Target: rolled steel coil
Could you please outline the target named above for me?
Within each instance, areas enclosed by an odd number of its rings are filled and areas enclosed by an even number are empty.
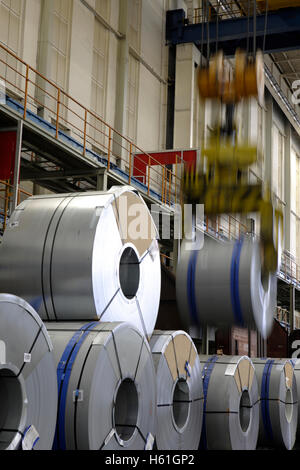
[[[58,418],[54,445],[54,449],[65,450],[134,450],[152,448],[156,429],[156,395],[155,372],[150,347],[144,335],[131,324],[121,323],[91,322],[85,323],[46,323],[53,344],[57,367],[58,385]]]
[[[200,361],[203,368],[202,372],[204,396],[204,415],[200,445],[200,449],[217,450],[255,450],[257,442],[259,429],[259,401],[257,380],[252,362],[247,356],[200,356]]]
[[[260,406],[261,410],[260,417],[260,430],[258,443],[260,447],[283,447],[289,450],[293,448],[295,441],[297,428],[298,412],[297,384],[293,368],[293,364],[291,360],[269,359],[253,359],[253,363],[256,371],[260,394]]]
[[[176,289],[178,306],[185,327],[194,324],[206,323],[213,326],[256,324],[258,330],[264,338],[268,337],[273,324],[273,316],[276,304],[277,283],[276,274],[270,274],[262,277],[261,271],[260,246],[258,242],[247,239],[234,242],[218,243],[214,240],[206,239],[203,248],[199,250],[188,250],[184,241],[177,269]]]
[[[28,450],[51,450],[55,431],[57,407],[57,380],[51,341],[44,325],[40,318],[33,308],[22,299],[8,294],[0,294],[0,431],[0,450],[8,449],[13,450],[21,449]]]
[[[156,444],[157,448],[163,450],[179,450],[198,449],[203,416],[203,393],[200,362],[195,345],[189,335],[183,331],[154,331],[150,341],[150,345],[156,371],[157,397],[157,421]]]
[[[292,358],[291,361],[294,367],[294,374],[296,379],[297,389],[298,410],[297,426],[296,441],[298,444],[300,440],[300,359],[296,358]]]
[[[93,192],[40,196],[31,197],[22,202],[13,213],[4,235],[0,256],[1,262],[0,289],[19,295],[30,303],[45,321],[60,320],[83,321],[90,320],[113,321],[130,321],[147,336],[151,335],[156,321],[160,296],[160,258],[155,225],[148,209],[141,197],[129,186],[117,186],[106,192]]]

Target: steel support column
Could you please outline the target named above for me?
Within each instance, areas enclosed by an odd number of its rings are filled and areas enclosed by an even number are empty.
[[[23,121],[19,119],[16,132],[17,133],[16,138],[15,164],[14,165],[14,176],[12,194],[10,208],[10,213],[11,211],[11,214],[18,204],[19,177],[20,173],[20,169],[21,155],[22,147],[23,125]]]
[[[295,287],[292,283],[290,286],[290,315],[289,319],[290,327],[290,332],[291,332],[295,329],[294,324],[295,306]]]
[[[251,326],[248,326],[248,357],[251,357]]]
[[[176,56],[176,74],[175,97],[175,103],[174,136],[174,148],[193,148],[194,105],[195,75],[195,63],[199,63],[200,59],[200,54],[193,44],[185,44],[177,47]]]
[[[272,189],[272,159],[273,161],[272,154],[273,144],[272,139],[273,117],[273,100],[270,94],[266,95],[266,110],[267,108],[266,117],[265,142],[265,156],[264,179],[267,184],[268,184],[270,189]]]
[[[286,122],[285,131],[284,156],[284,198],[285,202],[284,213],[284,237],[285,239],[284,246],[286,250],[290,251],[291,247],[291,192],[292,194],[291,187],[291,126],[289,122]]]
[[[201,348],[201,354],[205,354],[206,356],[209,352],[208,337],[208,326],[205,324],[203,324],[202,327],[202,331]]]
[[[102,168],[104,169],[99,170],[97,174],[97,188],[96,186],[97,191],[107,191],[107,189],[108,177],[106,169]]]

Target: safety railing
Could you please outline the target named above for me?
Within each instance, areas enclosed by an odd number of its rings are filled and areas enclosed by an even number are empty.
[[[236,239],[240,238],[243,234],[247,232],[248,230],[247,226],[231,215],[221,215],[212,218],[206,217],[204,227],[206,232],[211,234],[215,237],[222,240],[229,240]]]
[[[291,257],[288,253],[284,252],[283,251],[282,258],[281,268],[280,272],[281,276],[285,281],[290,282],[295,282],[300,285],[300,267],[297,262],[293,259]]]
[[[195,24],[210,21],[216,21],[231,18],[243,16],[253,16],[254,8],[256,9],[256,14],[258,15],[264,13],[266,9],[265,4],[263,0],[242,0],[237,2],[236,0],[204,0],[203,7],[197,8],[194,9],[193,18],[193,23]]]
[[[277,306],[276,310],[275,317],[278,321],[286,323],[289,323],[289,311],[286,309],[279,306]]]
[[[121,170],[126,176],[128,184],[138,185],[143,184],[143,188],[147,195],[153,195],[163,203],[169,205],[180,202],[180,180],[183,162],[179,154],[177,162],[170,168],[163,165],[152,156],[145,152],[141,148],[104,121],[96,112],[87,108],[57,85],[36,70],[17,56],[5,46],[0,44],[0,79],[4,81],[8,95],[19,102],[23,108],[23,119],[25,120],[31,117],[33,113],[45,122],[45,128],[57,139],[63,140],[71,145],[73,139],[77,149],[87,158],[96,158],[111,171]],[[143,162],[143,171],[140,168],[139,162]],[[145,156],[147,161],[145,166]]]
[[[10,202],[11,202],[13,186],[9,182],[4,180],[0,180],[0,216],[2,220],[2,231],[4,231],[7,225],[10,213]],[[18,190],[18,199],[17,201],[19,205],[23,200],[32,195],[32,194],[20,188]]]

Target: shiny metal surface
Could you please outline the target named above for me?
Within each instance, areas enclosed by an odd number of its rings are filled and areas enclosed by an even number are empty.
[[[294,368],[294,372],[297,386],[297,395],[298,407],[297,424],[296,441],[299,442],[300,440],[300,359],[296,358],[292,358],[291,360],[293,364]]]
[[[255,368],[258,381],[259,391],[261,400],[260,427],[258,445],[264,447],[269,446],[275,448],[281,447],[290,450],[294,447],[296,437],[298,417],[298,407],[297,384],[293,363],[287,359],[282,360],[271,358],[269,359],[253,359],[253,363]]]
[[[148,435],[155,436],[156,426],[156,393],[155,372],[151,353],[147,340],[141,332],[132,325],[125,323],[117,323],[95,322],[88,332],[68,368],[70,373],[67,385],[65,407],[60,398],[59,405],[59,418],[58,425],[60,440],[63,427],[65,435],[65,450],[141,450],[145,448]],[[55,358],[58,365],[69,342],[79,329],[86,324],[69,322],[67,323],[46,323],[51,338],[53,342]],[[64,448],[63,442],[61,439],[58,448]]]
[[[156,371],[157,395],[157,422],[156,445],[159,450],[187,450],[198,449],[202,424],[203,412],[203,394],[200,361],[194,343],[188,334],[182,331],[158,331],[154,330],[150,343]]]
[[[257,242],[246,239],[239,245],[239,255],[237,259],[237,242],[218,243],[206,238],[203,248],[197,252],[185,249],[185,241],[182,245],[181,254],[177,269],[177,301],[182,319],[186,327],[192,324],[205,323],[214,326],[230,325],[235,324],[255,325],[265,339],[271,332],[277,297],[277,279],[275,274],[270,274],[262,280],[261,271],[260,246]]]
[[[103,321],[128,321],[134,324],[147,336],[151,335],[156,321],[160,296],[160,260],[156,229],[147,207],[141,197],[128,186],[117,186],[106,192],[73,193],[61,195],[39,196],[29,198],[19,205],[10,219],[10,223],[5,232],[0,252],[1,265],[0,270],[0,287],[2,291],[13,293],[26,299],[37,311],[43,320],[76,320],[99,319]],[[142,224],[148,223],[149,229],[142,240],[130,235],[136,205],[144,218]],[[133,278],[134,292],[127,293],[132,289],[131,282]],[[128,233],[124,233],[127,225]],[[125,201],[127,206],[121,205]]]
[[[207,394],[204,406],[204,416],[201,440],[202,443],[206,432],[206,448],[209,450],[254,450],[256,447],[259,429],[259,403],[258,386],[253,365],[250,359],[246,356],[215,356],[215,362],[209,366],[209,362],[213,356],[204,356],[200,355],[200,360],[202,368],[202,376],[204,381],[208,381]],[[209,372],[209,380],[205,379]]]
[[[20,298],[6,294],[0,294],[0,399],[1,403],[0,410],[0,449],[20,449],[24,432],[29,426],[34,426],[40,439],[34,444],[34,450],[51,450],[55,431],[57,407],[57,380],[51,341],[44,325],[40,318],[30,305]]]

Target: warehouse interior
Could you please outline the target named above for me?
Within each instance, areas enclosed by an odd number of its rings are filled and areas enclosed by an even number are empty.
[[[300,449],[300,266],[300,0],[0,0],[0,398],[0,449],[47,450],[208,450]],[[190,207],[194,240],[183,224]],[[203,244],[194,250],[187,247],[199,236]],[[128,231],[134,224],[138,237]],[[139,222],[132,220],[138,211]]]

